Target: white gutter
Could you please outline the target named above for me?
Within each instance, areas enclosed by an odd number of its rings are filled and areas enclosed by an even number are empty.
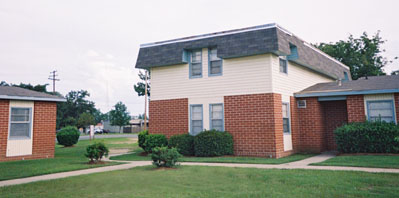
[[[56,98],[34,97],[18,96],[12,96],[4,95],[0,95],[0,99],[18,100],[22,100],[37,101],[43,101],[60,102],[66,102],[66,99],[62,98]]]

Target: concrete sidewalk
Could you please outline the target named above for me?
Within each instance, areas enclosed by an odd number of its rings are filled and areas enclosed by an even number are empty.
[[[268,169],[298,169],[321,170],[346,171],[359,171],[377,173],[399,173],[399,169],[377,168],[350,167],[330,166],[311,166],[308,164],[321,162],[336,156],[334,153],[322,153],[322,154],[302,160],[294,162],[283,164],[274,165],[264,164],[248,164],[226,163],[208,163],[186,162],[182,162],[181,165],[196,166],[206,166],[229,167],[253,168]],[[28,183],[33,182],[47,180],[64,178],[74,176],[103,172],[118,170],[123,170],[141,166],[151,165],[153,163],[150,161],[123,161],[111,160],[113,161],[126,163],[126,164],[96,168],[81,170],[66,172],[31,177],[25,178],[2,181],[0,181],[0,187],[5,186]]]

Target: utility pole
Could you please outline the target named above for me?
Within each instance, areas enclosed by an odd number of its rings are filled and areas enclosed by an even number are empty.
[[[146,69],[145,74],[145,102],[144,117],[144,130],[148,129],[147,128],[147,99],[148,101],[147,96],[147,80],[148,72]]]
[[[51,72],[50,71],[50,75],[48,79],[53,81],[53,93],[55,93],[55,81],[60,81],[60,79],[58,79],[55,77],[59,75],[55,73],[58,71],[55,70]]]

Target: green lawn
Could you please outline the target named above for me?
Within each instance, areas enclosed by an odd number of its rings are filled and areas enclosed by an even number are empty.
[[[329,166],[341,166],[362,167],[387,168],[399,168],[399,156],[377,155],[361,155],[357,156],[338,156],[319,163],[312,164],[310,165]]]
[[[183,157],[179,159],[182,162],[208,162],[231,163],[239,163],[262,164],[279,164],[291,162],[301,160],[315,155],[311,154],[295,154],[290,156],[282,158],[276,159],[272,158],[250,157],[237,157],[233,156],[211,157]],[[139,156],[144,151],[139,147],[134,153],[123,155],[113,157],[109,158],[113,160],[134,161],[146,161],[151,160],[151,156]]]
[[[151,165],[128,170],[99,173],[48,181],[44,181],[0,188],[1,198],[27,197],[32,198],[50,197],[59,198],[86,197],[93,198],[97,197],[108,198],[136,197],[145,198],[164,197],[162,198],[207,197],[213,198],[218,197],[234,198],[251,197],[304,197],[308,198],[317,197],[398,197],[399,193],[399,174],[382,174],[358,172],[340,171],[300,170],[261,169],[243,168],[214,167],[192,166],[183,166],[170,170],[161,169],[155,170]]]
[[[119,164],[114,162],[98,165],[87,165],[88,159],[84,155],[85,151],[85,147],[91,142],[88,140],[81,140],[78,144],[73,147],[65,148],[59,145],[56,146],[55,151],[55,158],[50,159],[30,160],[21,161],[1,162],[0,165],[0,180],[5,180],[40,175],[52,173],[62,172],[82,169],[86,169],[95,167],[112,165]],[[117,148],[137,149],[137,143],[129,143],[129,138],[111,138],[109,139],[102,139],[96,141],[103,141],[108,146],[112,149]]]

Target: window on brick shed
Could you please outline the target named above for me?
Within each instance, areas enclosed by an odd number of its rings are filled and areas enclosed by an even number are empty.
[[[190,108],[190,126],[191,124],[190,130],[190,134],[192,135],[196,135],[203,131],[203,105],[201,104],[199,105],[191,105]]]
[[[223,116],[223,104],[210,104],[210,128],[213,129],[220,131],[224,131]]]
[[[290,118],[289,103],[283,103],[282,106],[283,122],[283,132],[287,134],[290,134],[291,133],[290,128]]]
[[[394,104],[392,100],[382,100],[380,101],[367,101],[367,108],[368,120],[370,121],[374,121],[379,120],[389,122],[395,122],[394,108],[393,106]]]
[[[30,138],[31,136],[31,131],[32,115],[31,108],[26,108],[13,107],[11,108],[10,123],[10,132],[9,137],[12,139],[17,138],[15,139],[22,138]]]

